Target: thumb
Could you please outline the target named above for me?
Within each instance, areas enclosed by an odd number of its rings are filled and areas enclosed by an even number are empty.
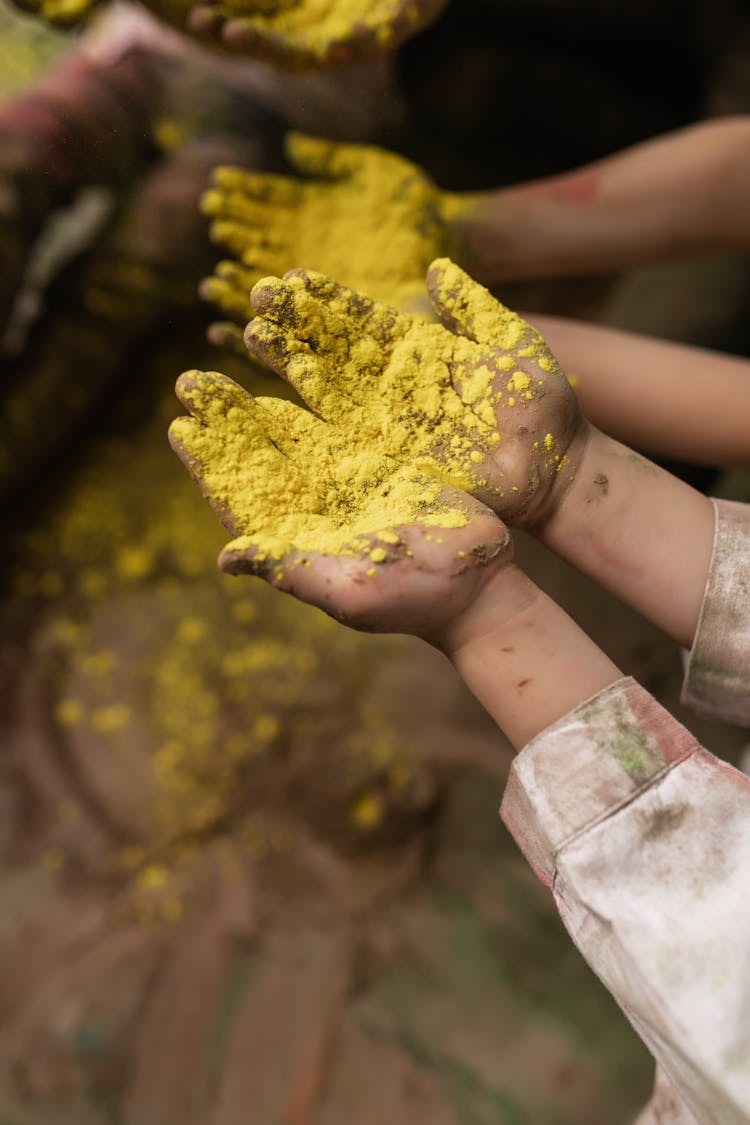
[[[338,178],[350,175],[363,165],[367,146],[344,144],[292,131],[285,135],[284,148],[288,159],[297,170],[310,177]]]
[[[464,271],[447,257],[434,260],[427,271],[426,283],[435,312],[442,323],[453,332],[467,337],[479,343],[489,343],[507,349],[512,349],[520,343],[529,326],[522,318],[495,299],[490,292],[474,280]]]

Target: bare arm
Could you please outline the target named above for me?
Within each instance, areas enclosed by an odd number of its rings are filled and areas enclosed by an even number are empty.
[[[699,464],[738,467],[750,466],[750,361],[696,347],[660,341],[609,328],[532,313],[530,319],[544,336],[565,371],[574,378],[576,391],[584,413],[597,426],[613,437],[655,455],[683,459]]]
[[[714,511],[710,500],[678,478],[600,432],[592,429],[573,479],[548,518],[530,529],[544,544],[643,615],[685,647],[692,645],[710,564],[714,533]]]
[[[663,259],[727,250],[747,250],[750,246],[750,117],[734,117],[714,120],[647,142],[570,173],[497,191],[463,197],[455,221],[459,244],[455,255],[477,278],[487,282],[602,273]]]
[[[466,684],[518,750],[576,706],[619,679],[623,674],[570,617],[514,564],[487,583],[469,607],[431,639],[446,654]]]

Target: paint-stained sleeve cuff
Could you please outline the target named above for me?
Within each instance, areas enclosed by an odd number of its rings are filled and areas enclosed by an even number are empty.
[[[695,638],[688,660],[681,700],[701,714],[716,717],[744,726],[750,726],[750,505],[715,499],[716,523],[713,555]]]
[[[533,739],[514,760],[500,810],[503,820],[539,877],[550,886],[554,879],[557,853],[568,843],[636,798],[679,762],[701,748],[693,736],[631,678],[624,677],[585,702]]]

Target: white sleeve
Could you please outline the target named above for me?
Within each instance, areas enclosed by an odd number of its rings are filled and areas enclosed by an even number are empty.
[[[500,814],[538,874],[552,889],[562,919],[582,955],[604,983],[656,1059],[683,1105],[683,1114],[670,1120],[690,1121],[688,1108],[700,1125],[748,1125],[750,1121],[750,780],[700,747],[693,736],[632,679],[625,678],[598,694],[535,738],[515,759]]]
[[[681,700],[699,713],[733,722],[741,726],[750,726],[750,505],[715,499],[716,523],[713,555],[697,629],[687,665]]]

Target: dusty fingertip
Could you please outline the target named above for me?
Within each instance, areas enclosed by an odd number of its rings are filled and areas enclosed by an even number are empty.
[[[180,374],[175,383],[175,392],[177,397],[186,408],[190,409],[190,401],[194,394],[200,377],[204,373],[196,369],[190,369]]]
[[[426,278],[427,287],[432,292],[450,285],[459,285],[465,276],[464,272],[448,257],[434,259],[428,268]]]
[[[254,348],[261,347],[275,339],[277,333],[274,325],[260,317],[260,318],[250,321],[246,326],[243,335],[244,344],[246,348],[252,351]]]
[[[224,573],[235,575],[252,575],[267,579],[273,568],[273,562],[264,555],[258,552],[256,545],[247,537],[242,537],[229,543],[220,552],[217,561],[218,568]]]
[[[274,299],[278,293],[279,289],[283,284],[283,279],[275,276],[267,276],[257,281],[252,288],[250,295],[250,299],[252,306],[256,312],[262,313]]]
[[[213,168],[210,177],[210,182],[214,188],[219,188],[226,186],[232,186],[237,174],[237,168],[231,165],[219,165]]]
[[[171,422],[167,431],[167,439],[173,451],[192,475],[195,460],[190,450],[195,438],[198,423],[190,417],[180,416]]]

